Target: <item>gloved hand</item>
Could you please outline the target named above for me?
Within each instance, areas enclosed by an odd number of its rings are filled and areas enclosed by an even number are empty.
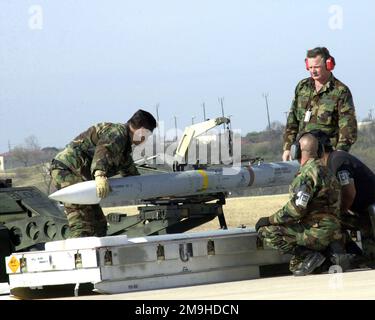
[[[289,161],[291,160],[290,151],[291,150],[285,150],[283,153],[282,157],[282,161]]]
[[[270,220],[269,222],[269,217],[261,217],[258,221],[255,226],[256,231],[257,231],[262,227],[271,225]]]
[[[104,171],[98,170],[96,170],[95,173],[96,191],[97,195],[99,198],[103,198],[107,197],[110,191],[110,188],[108,180]]]

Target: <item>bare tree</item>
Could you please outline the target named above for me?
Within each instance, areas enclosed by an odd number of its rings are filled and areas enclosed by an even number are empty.
[[[43,163],[37,166],[37,169],[41,175],[42,175],[45,188],[47,194],[50,194],[51,188],[52,179],[50,173],[50,163],[48,162],[44,163]]]
[[[25,148],[21,146],[17,146],[12,149],[12,155],[14,159],[22,163],[26,168],[29,164],[31,159],[31,153]]]
[[[30,165],[31,163],[36,161],[41,155],[42,154],[38,140],[35,135],[30,135],[29,137],[25,138],[24,143],[23,145],[18,145],[12,149],[11,153],[14,158],[20,162],[26,167]]]
[[[39,151],[41,149],[37,138],[35,135],[31,135],[24,139],[25,143],[25,146],[28,150],[33,151]]]

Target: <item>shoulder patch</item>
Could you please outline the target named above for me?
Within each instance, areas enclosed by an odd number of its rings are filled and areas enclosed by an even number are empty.
[[[308,202],[310,198],[310,194],[307,193],[303,191],[299,191],[297,194],[296,200],[295,203],[297,207],[300,207],[305,209],[307,206]]]
[[[350,175],[348,171],[346,170],[342,170],[337,172],[337,176],[341,186],[344,186],[349,184],[350,182]]]

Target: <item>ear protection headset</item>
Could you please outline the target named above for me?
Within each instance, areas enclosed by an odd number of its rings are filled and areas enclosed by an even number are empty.
[[[325,64],[326,68],[328,71],[332,71],[334,68],[336,64],[335,61],[334,57],[330,56],[326,59],[325,60]],[[309,71],[309,69],[308,58],[305,58],[306,69]]]
[[[309,132],[305,132],[298,136],[296,140],[291,146],[290,152],[290,156],[292,160],[297,160],[301,159],[301,153],[302,155],[301,147],[299,141],[303,136],[307,134],[311,134],[317,139],[318,143],[317,157],[320,158],[323,156],[324,148],[324,146],[320,138],[319,134],[320,130],[313,130]]]

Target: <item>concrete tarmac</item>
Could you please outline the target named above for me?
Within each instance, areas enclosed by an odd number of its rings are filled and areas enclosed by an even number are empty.
[[[313,275],[302,277],[287,276],[249,280],[203,285],[175,288],[108,295],[95,295],[62,298],[66,300],[158,300],[268,300],[330,300],[351,299],[355,300],[360,299],[375,299],[375,270],[355,270],[350,272],[330,274]],[[2,295],[0,300],[13,300],[14,298],[7,295]]]

